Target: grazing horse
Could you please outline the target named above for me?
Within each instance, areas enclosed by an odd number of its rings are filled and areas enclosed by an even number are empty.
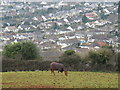
[[[64,70],[64,66],[63,64],[55,62],[53,62],[50,64],[51,74],[53,73],[55,76],[55,74],[54,70],[58,70],[58,74],[60,71],[62,73],[64,71],[64,74],[67,76],[68,75],[67,70]]]

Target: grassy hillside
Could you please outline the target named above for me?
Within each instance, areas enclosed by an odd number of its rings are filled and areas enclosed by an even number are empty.
[[[5,88],[118,88],[118,74],[116,73],[109,73],[93,72],[69,72],[69,75],[66,77],[63,73],[59,73],[55,72],[56,76],[52,75],[51,75],[50,71],[33,71],[35,72],[30,71],[28,72],[3,72],[2,77],[3,78],[2,83],[2,87]]]

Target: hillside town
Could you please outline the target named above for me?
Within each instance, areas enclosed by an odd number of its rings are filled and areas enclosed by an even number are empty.
[[[46,60],[51,60],[53,59],[58,60],[60,55],[65,51],[68,50],[74,50],[77,52],[82,54],[87,52],[92,49],[96,50],[104,46],[109,46],[113,47],[116,52],[119,52],[119,48],[120,44],[118,41],[118,37],[120,36],[118,29],[118,2],[78,2],[64,2],[60,1],[61,2],[9,2],[0,2],[0,19],[2,22],[0,25],[1,28],[0,33],[0,51],[2,51],[4,46],[7,44],[25,41],[31,41],[35,43],[39,47],[41,54],[45,59]]]

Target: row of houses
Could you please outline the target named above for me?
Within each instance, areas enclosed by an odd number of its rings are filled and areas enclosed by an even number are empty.
[[[73,8],[69,9],[71,10],[64,9],[66,10],[59,9],[63,6],[67,7],[70,4],[63,4],[65,5],[60,4],[58,8],[57,6],[57,12],[53,13],[45,14],[36,14],[36,12],[40,13],[39,12],[41,9],[46,10],[49,8],[56,8],[54,4],[48,6],[47,8],[47,4],[43,3],[41,7],[34,6],[31,4],[27,4],[27,7],[31,8],[32,11],[34,9],[31,7],[37,7],[37,9],[35,8],[34,12],[26,12],[24,16],[21,10],[20,12],[18,8],[17,5],[15,5],[17,8],[16,12],[19,12],[20,17],[16,19],[17,18],[12,17],[10,22],[6,20],[2,21],[5,23],[7,23],[7,25],[6,26],[1,29],[3,29],[2,34],[5,33],[0,39],[1,40],[5,42],[3,43],[11,42],[15,42],[27,40],[30,40],[37,44],[40,49],[44,52],[48,51],[52,49],[55,49],[59,51],[62,51],[70,49],[74,49],[75,51],[82,52],[87,51],[91,49],[97,49],[103,46],[106,46],[111,45],[115,46],[115,38],[108,38],[109,32],[114,30],[116,28],[111,28],[115,23],[114,21],[110,21],[108,18],[104,20],[102,19],[101,18],[100,14],[103,13],[109,15],[111,16],[109,17],[115,17],[111,15],[116,15],[118,14],[114,14],[116,7],[114,6],[104,7],[103,10],[105,12],[99,12],[102,10],[98,10],[98,12],[95,8],[96,7],[99,7],[94,5],[96,4],[92,4],[91,5],[90,9],[88,9],[89,6],[85,3],[84,5],[80,4],[79,5],[81,6]],[[12,21],[13,20],[17,21],[13,23],[19,22],[19,24],[11,25]],[[108,9],[112,7],[113,8],[112,11],[111,11]],[[73,5],[70,5],[71,8],[77,4]],[[23,8],[23,12],[24,11],[28,8]],[[87,22],[83,22],[83,21],[85,18]],[[26,33],[22,33],[22,31],[26,31]],[[18,4],[18,5],[22,5],[23,4]],[[28,32],[31,31],[32,31],[32,33]],[[94,6],[93,9],[92,5]],[[15,16],[18,14],[14,15]],[[106,27],[107,25],[107,29]]]

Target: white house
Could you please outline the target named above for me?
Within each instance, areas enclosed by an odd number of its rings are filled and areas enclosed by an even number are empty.
[[[46,17],[42,15],[43,16],[41,16],[44,21],[48,20],[46,18]]]
[[[70,25],[67,29],[72,30],[70,31],[74,31],[74,30]]]

